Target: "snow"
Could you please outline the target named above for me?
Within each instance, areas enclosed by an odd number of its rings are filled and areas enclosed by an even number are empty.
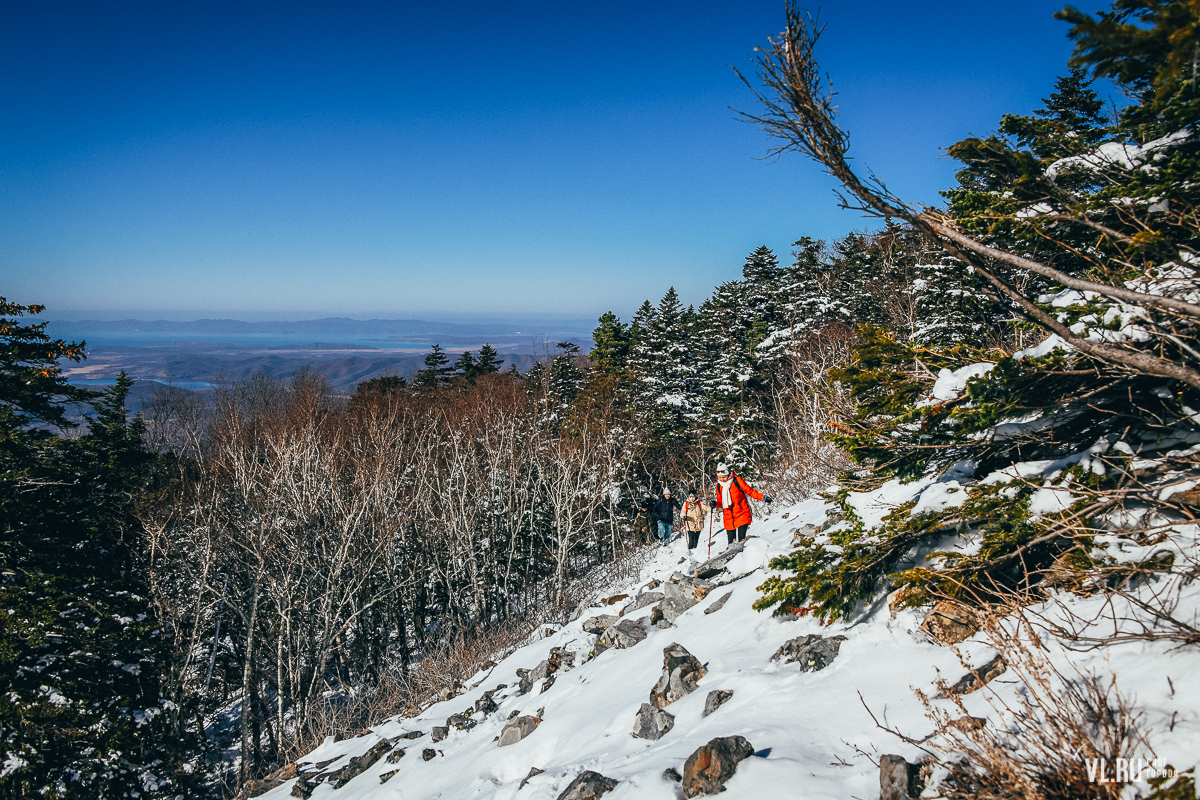
[[[323,782],[311,796],[316,800],[455,800],[473,798],[554,800],[582,770],[594,770],[620,782],[605,800],[676,800],[679,785],[661,778],[665,768],[681,769],[688,755],[715,736],[744,735],[757,753],[739,765],[723,797],[735,800],[769,797],[872,798],[879,794],[878,757],[891,752],[915,761],[921,752],[876,727],[863,704],[887,725],[919,740],[933,729],[912,689],[929,692],[939,675],[953,681],[965,672],[953,649],[931,643],[919,630],[922,610],[899,611],[893,618],[879,602],[858,617],[824,627],[813,617],[781,618],[751,609],[773,557],[789,552],[793,531],[826,518],[824,501],[810,499],[753,522],[748,543],[717,582],[755,571],[714,591],[666,630],[650,627],[646,640],[627,650],[607,650],[591,661],[581,663],[595,638],[583,632],[577,620],[522,648],[476,679],[467,693],[427,708],[414,718],[395,718],[374,727],[372,734],[338,742],[329,739],[301,760],[310,763],[362,754],[378,740],[414,730],[426,732],[420,739],[398,742],[408,753],[394,765],[382,759],[338,790]],[[1121,690],[1142,710],[1155,753],[1182,770],[1192,766],[1200,745],[1200,651],[1160,642],[1133,641],[1079,653],[1050,644],[1052,660],[1063,669],[1119,674]],[[666,708],[675,718],[674,728],[657,742],[631,737],[635,715],[661,673],[664,647],[678,641],[707,666],[698,690]],[[919,494],[929,509],[945,508],[965,491],[953,491],[969,471],[961,470],[942,482],[893,483],[851,498],[867,525],[877,524],[885,510]],[[808,634],[847,636],[837,659],[823,671],[808,673],[769,658],[785,641]],[[556,645],[578,652],[575,668],[560,673],[550,689],[518,697],[516,669],[535,667]],[[499,684],[508,684],[493,697],[500,707],[470,731],[451,730],[446,740],[432,745],[428,732]],[[634,594],[652,578],[664,581],[687,564],[685,546],[677,540],[658,552],[636,580],[612,586],[610,592]],[[1056,595],[1038,611],[1054,621],[1070,613],[1101,619],[1104,598]],[[526,739],[502,749],[494,742],[510,713],[537,714],[544,720]],[[959,646],[968,663],[980,664],[996,651],[977,636]],[[714,689],[734,690],[733,698],[707,718],[701,717],[706,695]],[[981,692],[965,697],[971,713],[987,717],[990,708]],[[1200,584],[1182,588],[1185,607],[1200,608]],[[1019,687],[1004,675],[992,684],[1010,700]],[[293,780],[263,795],[271,800],[289,798]],[[1030,476],[1043,473],[1056,464],[1041,461],[1018,470]],[[1098,542],[1109,551],[1131,543],[1115,535]],[[728,591],[733,595],[718,612],[702,613]],[[599,605],[583,612],[581,620],[613,608]],[[432,746],[439,756],[425,762],[420,753]],[[533,767],[545,771],[518,788]],[[629,614],[639,620],[651,611],[645,607]],[[378,777],[393,770],[398,773],[383,785]]]
[[[941,402],[949,401],[961,395],[965,389],[969,378],[985,375],[993,369],[995,365],[988,363],[977,363],[952,371],[945,367],[941,370],[932,390],[932,396],[934,400]]]

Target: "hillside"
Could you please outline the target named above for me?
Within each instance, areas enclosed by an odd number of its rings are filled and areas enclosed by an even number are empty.
[[[741,736],[750,742],[755,754],[738,764],[724,797],[874,798],[880,796],[880,757],[895,753],[914,763],[925,754],[917,744],[935,729],[914,690],[934,696],[939,677],[953,684],[968,674],[960,658],[977,668],[998,655],[982,631],[953,648],[938,643],[921,627],[928,608],[890,612],[884,601],[827,627],[811,616],[774,617],[751,609],[772,557],[788,552],[794,531],[825,522],[825,503],[812,499],[756,521],[745,547],[709,580],[715,587],[665,629],[649,624],[652,605],[634,609],[638,593],[674,580],[688,584],[679,540],[655,555],[636,580],[609,587],[605,596],[628,594],[631,599],[577,610],[575,619],[509,655],[491,670],[476,675],[461,694],[423,709],[417,716],[393,718],[356,738],[326,742],[298,762],[302,787],[288,767],[266,798],[305,796],[351,800],[394,798],[563,798],[570,783],[586,770],[617,782],[606,798],[678,798],[684,791],[664,770],[683,772],[687,757],[715,737]],[[1144,764],[1190,769],[1200,748],[1200,652],[1175,649],[1170,642],[1131,641],[1098,649],[1071,651],[1043,633],[1048,662],[1020,660],[1011,646],[1005,653],[1014,668],[988,671],[986,686],[958,697],[969,714],[1003,730],[997,709],[1003,701],[1019,709],[1020,676],[1052,666],[1078,684],[1084,675],[1120,676],[1118,690],[1139,715],[1144,741],[1135,747]],[[706,671],[693,692],[666,706],[675,724],[657,741],[633,737],[635,718],[664,670],[664,649],[677,643],[700,660]],[[786,642],[807,636],[846,637],[831,664],[811,672],[772,657]],[[625,648],[610,648],[587,660],[599,637],[583,630],[596,616],[624,608],[646,637]],[[1065,595],[1030,609],[1027,619],[1062,620],[1065,612],[1103,617],[1097,601]],[[520,694],[518,670],[533,670],[552,653],[574,653],[574,666],[563,665],[550,686],[536,680],[528,694]],[[497,741],[510,716],[541,718],[524,739],[501,748]],[[432,741],[433,728],[470,709],[487,709],[486,692],[497,707],[458,719],[442,741]],[[1182,596],[1180,618],[1194,618],[1200,595],[1194,588]],[[733,692],[727,702],[705,717],[706,698],[716,689]],[[1177,530],[1176,544],[1195,557],[1195,529]],[[932,699],[931,704],[954,718],[962,715],[953,699]],[[909,744],[876,726],[878,722],[915,740]],[[1133,783],[1135,797],[1150,794],[1149,782]]]

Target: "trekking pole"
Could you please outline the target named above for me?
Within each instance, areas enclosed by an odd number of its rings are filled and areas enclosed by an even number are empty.
[[[713,516],[714,518],[715,510],[710,503],[710,507],[709,514],[710,518],[708,542],[708,557],[711,558],[712,534]]]

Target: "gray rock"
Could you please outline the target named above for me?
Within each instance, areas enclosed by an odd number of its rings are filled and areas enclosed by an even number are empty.
[[[544,770],[532,766],[529,772],[519,785],[518,790],[523,789],[526,784],[535,776],[544,773]]]
[[[707,673],[702,664],[682,646],[677,643],[673,643],[664,649],[664,666],[662,675],[651,691],[649,701],[655,708],[663,708],[695,690],[698,681]]]
[[[683,795],[690,798],[703,794],[716,794],[724,791],[724,784],[735,774],[738,763],[753,754],[754,748],[746,739],[740,736],[715,738],[696,750],[685,762],[682,780]]]
[[[882,755],[880,762],[880,800],[914,800],[920,796],[924,789],[924,782],[919,764],[910,764],[903,757],[896,755]]]
[[[446,727],[462,730],[469,730],[477,725],[477,721],[472,718],[474,711],[470,711],[462,713],[456,714],[446,719]]]
[[[632,647],[646,638],[647,633],[637,621],[626,619],[604,631],[599,640],[598,644],[603,644],[606,648],[625,649]]]
[[[510,720],[505,726],[500,734],[498,746],[502,747],[517,743],[534,731],[541,722],[538,718],[531,716],[519,716]]]
[[[660,592],[650,591],[645,591],[640,594],[624,607],[621,613],[623,615],[656,603],[663,599],[664,594]]]
[[[406,752],[405,748],[401,747],[397,747],[389,753],[386,758],[387,763],[392,764],[398,763],[404,756]]]
[[[662,775],[663,780],[670,782],[680,782],[682,778],[681,774],[674,768],[667,768]]]
[[[434,726],[431,731],[431,740],[435,743],[439,742],[447,738],[449,729],[449,726]]]
[[[432,748],[425,748],[422,752],[422,758],[424,761],[428,761],[434,758],[438,755],[438,751]]]
[[[733,696],[733,690],[713,690],[707,695],[703,712],[701,717],[705,717],[713,713]]]
[[[602,614],[595,617],[588,618],[583,624],[583,629],[585,632],[598,635],[603,633],[608,628],[617,624],[620,620],[616,615],[606,614]]]
[[[398,738],[410,739],[415,739],[419,738],[424,735],[424,732],[417,730],[413,730],[415,731],[410,731],[403,734]]]
[[[652,740],[658,740],[671,730],[674,724],[674,716],[668,712],[655,707],[648,703],[643,703],[640,708],[635,718],[635,723],[632,733],[634,737]]]
[[[618,782],[593,771],[585,771],[576,777],[557,798],[557,800],[595,800],[615,788]]]
[[[1000,654],[979,668],[970,670],[968,674],[947,689],[946,694],[951,695],[958,695],[970,693],[978,690],[984,685],[1007,670],[1006,662]]]
[[[355,758],[351,758],[345,767],[341,769],[335,788],[340,788],[374,764],[387,753],[393,746],[396,739],[382,739],[374,745],[365,753]]]
[[[745,548],[745,540],[734,544],[721,553],[698,566],[695,571],[695,577],[703,579],[714,577],[725,570],[728,563]]]
[[[731,590],[718,599],[718,600],[711,604],[704,610],[704,614],[710,614],[720,610],[730,598],[732,594]]]
[[[574,651],[559,647],[555,647],[550,650],[548,658],[549,665],[555,672],[560,671],[568,671],[573,668],[576,656]]]
[[[814,634],[796,638],[784,643],[770,659],[774,661],[786,656],[785,663],[798,662],[802,671],[806,672],[823,670],[838,656],[841,643],[846,640],[845,636],[824,637]]]
[[[379,776],[380,784],[383,784],[387,782],[398,773],[398,770],[391,770],[391,771],[384,773]]]
[[[499,689],[494,689],[485,692],[474,704],[473,708],[476,714],[486,715],[494,712],[499,708],[492,698],[493,694]]]

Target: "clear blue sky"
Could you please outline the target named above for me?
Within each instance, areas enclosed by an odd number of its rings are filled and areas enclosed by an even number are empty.
[[[791,243],[804,234],[829,238],[870,223],[837,208],[831,180],[799,155],[765,163],[768,139],[729,110],[754,106],[729,64],[745,69],[753,47],[782,27],[782,0],[729,2],[459,3],[46,2],[7,5],[0,35],[0,296],[50,305],[48,316],[88,313],[186,318],[214,314],[251,319],[336,315],[406,317],[507,313],[594,316],[609,308],[626,318],[640,301],[676,285],[685,302],[700,302],[717,282],[735,277],[748,250],[765,243],[787,260]],[[869,166],[907,199],[934,203],[955,170],[940,149],[967,135],[992,132],[1003,112],[1029,112],[1049,93],[1071,50],[1064,24],[1051,19],[1062,0],[1011,2],[834,2],[820,8],[828,27],[818,53],[838,93],[857,164]]]

